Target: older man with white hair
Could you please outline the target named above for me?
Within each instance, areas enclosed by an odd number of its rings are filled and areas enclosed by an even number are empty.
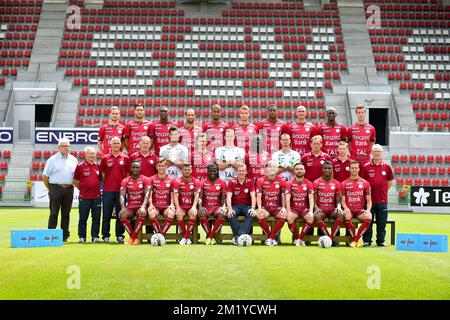
[[[99,164],[95,162],[96,154],[96,150],[92,147],[89,146],[85,148],[85,160],[76,167],[74,175],[74,186],[79,189],[79,218],[78,229],[79,243],[86,243],[86,227],[89,214],[90,212],[92,216],[91,236],[93,243],[99,243],[99,235],[101,212],[101,195],[100,188],[101,176],[99,166]]]
[[[386,230],[386,225],[388,217],[387,205],[388,203],[388,191],[393,185],[394,178],[391,166],[382,160],[383,150],[382,146],[376,143],[372,148],[372,159],[363,166],[361,170],[361,177],[368,181],[371,187],[372,193],[372,207],[371,211],[372,217],[372,221],[377,221],[377,237],[376,242],[378,246],[386,246],[385,240]],[[363,236],[364,246],[370,246],[372,241],[372,222]]]
[[[56,229],[58,222],[58,215],[61,208],[61,228],[63,231],[63,241],[67,242],[70,235],[69,229],[70,217],[70,213],[72,205],[74,188],[73,187],[73,175],[77,165],[77,159],[69,153],[70,151],[70,141],[66,138],[61,138],[58,143],[58,152],[49,158],[46,163],[43,174],[43,181],[46,187],[49,191],[50,209],[50,214],[48,224],[48,229]]]

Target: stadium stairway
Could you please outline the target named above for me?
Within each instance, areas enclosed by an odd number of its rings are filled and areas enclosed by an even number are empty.
[[[341,83],[345,85],[358,84],[358,85],[365,84],[369,85],[384,84],[388,84],[388,80],[383,77],[378,76],[372,56],[369,33],[368,35],[364,11],[364,5],[362,0],[358,1],[339,1],[339,10],[344,41],[347,57],[348,69],[349,73],[342,73],[341,78]]]
[[[406,94],[402,94],[398,89],[394,87],[393,89],[395,102],[398,111],[400,123],[400,127],[407,128],[411,129],[411,131],[417,131],[417,126],[415,116],[413,111],[411,107],[411,101],[410,96]]]
[[[64,32],[64,28],[66,17],[67,3],[61,4],[49,3],[45,0],[42,7],[40,22],[39,22],[31,58],[29,66],[26,72],[19,72],[17,80],[29,80],[34,81],[38,80],[53,81],[62,81],[64,77],[63,72],[56,69],[61,39]]]
[[[76,117],[77,113],[79,96],[80,95],[79,90],[61,91],[58,90],[57,95],[55,107],[54,113],[53,126],[58,128],[67,127],[72,127],[76,121]]]

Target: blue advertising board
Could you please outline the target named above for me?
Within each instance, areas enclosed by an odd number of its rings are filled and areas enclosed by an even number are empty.
[[[448,252],[448,235],[438,235],[416,234],[397,234],[396,249],[402,251],[412,251],[435,252]]]
[[[44,229],[40,230],[11,230],[11,248],[19,248],[42,247],[58,247],[63,245],[63,234],[61,229]]]
[[[418,251],[419,247],[419,235],[417,234],[397,234],[396,245],[396,249],[402,251]]]

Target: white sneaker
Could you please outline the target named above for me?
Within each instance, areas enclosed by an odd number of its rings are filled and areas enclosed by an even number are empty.
[[[84,238],[79,238],[78,244],[79,243],[86,243],[86,239]]]
[[[297,239],[294,241],[294,245],[297,246],[304,246],[306,245],[305,242],[299,239]]]
[[[110,238],[108,237],[106,237],[103,239],[104,243],[110,243]]]
[[[278,244],[277,240],[273,239],[270,239],[273,241],[271,241],[272,245],[271,243],[272,246],[277,246]]]
[[[265,245],[268,246],[273,246],[272,239],[268,239],[265,241]]]
[[[179,241],[179,245],[186,245],[186,240],[187,239],[183,238]]]
[[[192,241],[188,238],[184,240],[186,240],[186,245],[191,245],[192,243]]]
[[[238,240],[237,242],[238,237],[233,237],[232,242],[236,247],[238,244]]]

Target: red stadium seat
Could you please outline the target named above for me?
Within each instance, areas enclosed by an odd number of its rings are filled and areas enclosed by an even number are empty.
[[[33,162],[32,165],[32,169],[35,170],[39,170],[40,166],[41,165],[37,162]]]

